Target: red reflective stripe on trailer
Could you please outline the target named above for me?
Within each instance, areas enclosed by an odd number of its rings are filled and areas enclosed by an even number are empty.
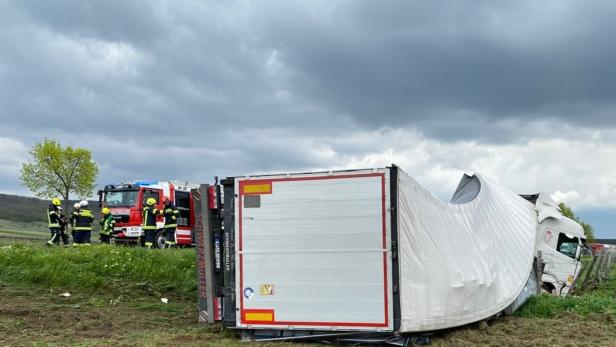
[[[388,323],[374,323],[352,322],[309,322],[301,321],[303,322],[287,321],[276,321],[264,323],[265,322],[256,322],[242,321],[242,324],[262,325],[289,326],[313,326],[317,327],[322,326],[330,326],[353,327],[360,327],[381,328],[388,327]]]
[[[210,210],[213,210],[218,208],[217,204],[216,206],[217,201],[216,192],[216,186],[209,186],[208,189],[208,206]]]
[[[384,278],[384,291],[385,313],[385,321],[384,326],[388,326],[389,324],[388,298],[388,291],[387,282],[388,278],[387,263],[387,252],[386,217],[386,202],[385,179],[385,175],[381,173],[381,191],[382,197],[381,202],[382,208],[382,212],[381,216],[382,220],[382,236],[383,258],[383,266],[384,270],[383,274]]]
[[[213,298],[214,312],[214,320],[217,321],[218,321],[222,320],[221,313],[220,299],[219,297],[215,297]]]
[[[382,234],[383,258],[384,280],[384,323],[344,322],[307,322],[285,321],[275,321],[267,323],[246,321],[243,313],[240,317],[241,324],[277,325],[316,326],[332,326],[355,327],[389,327],[389,321],[388,295],[387,254],[386,204],[385,185],[385,173],[370,173],[368,174],[321,176],[296,177],[284,178],[244,180],[239,182],[239,197],[238,201],[239,217],[239,245],[240,287],[240,291],[244,291],[243,270],[243,254],[241,253],[243,249],[243,222],[242,218],[243,206],[243,182],[260,183],[266,183],[294,181],[301,181],[324,180],[351,178],[376,177],[381,177],[381,189],[382,197],[381,202]],[[240,292],[240,312],[244,312],[244,295]]]

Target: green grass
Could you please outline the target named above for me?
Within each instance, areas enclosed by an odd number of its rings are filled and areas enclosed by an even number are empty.
[[[0,229],[0,237],[26,238],[45,239],[49,239],[50,235],[49,232],[22,231],[10,230],[6,230]]]
[[[528,318],[550,318],[559,316],[565,313],[572,313],[584,316],[591,314],[599,314],[603,313],[616,314],[616,298],[611,295],[607,295],[599,293],[589,293],[582,296],[576,296],[558,297],[545,294],[532,297],[516,314],[516,316]]]
[[[0,282],[28,284],[46,288],[60,288],[67,291],[74,290],[109,293],[130,294],[136,290],[142,293],[155,295],[167,293],[176,296],[195,298],[196,289],[195,251],[191,249],[166,250],[162,251],[137,248],[96,245],[64,248],[60,247],[46,248],[15,244],[0,248]]]
[[[29,222],[11,220],[0,218],[0,230],[26,231],[43,233],[48,232],[48,227],[46,222],[42,221],[27,221]]]
[[[575,314],[583,316],[591,314],[616,314],[616,268],[612,268],[610,275],[608,280],[600,284],[599,287],[589,291],[585,291],[578,296],[573,296],[559,297],[545,294],[531,297],[528,302],[523,305],[521,309],[517,311],[515,315],[519,317],[534,318],[549,318],[561,316],[563,314]]]
[[[43,247],[39,241],[18,240],[8,245],[8,239],[0,239],[0,345],[82,346],[99,345],[120,345],[163,346],[168,345],[201,346],[254,347],[309,346],[297,344],[258,344],[240,342],[236,333],[231,329],[222,331],[220,325],[202,325],[197,323],[197,293],[194,249],[155,250],[103,245],[84,246],[79,248]],[[578,345],[598,345],[613,346],[616,339],[616,271],[612,271],[612,277],[596,288],[576,297],[558,297],[543,295],[532,298],[513,316],[501,318],[490,324],[484,322],[435,334],[434,345],[441,346]],[[65,291],[71,292],[71,297],[60,296]],[[170,299],[166,305],[160,301],[163,297]]]

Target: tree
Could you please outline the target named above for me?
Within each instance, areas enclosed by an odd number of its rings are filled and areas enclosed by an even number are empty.
[[[586,239],[587,242],[591,243],[595,241],[594,228],[589,224],[583,221],[576,216],[570,207],[566,206],[562,201],[559,205],[560,210],[563,215],[574,220],[580,224],[583,228]]]
[[[64,201],[64,210],[68,211],[70,193],[74,193],[81,199],[85,199],[93,195],[95,187],[95,183],[98,172],[97,164],[92,159],[91,153],[88,149],[68,147],[64,148],[54,140],[45,138],[42,142],[36,143],[29,152],[30,156],[27,162],[22,164],[21,177],[22,185],[29,189],[40,198],[51,198],[59,195]]]

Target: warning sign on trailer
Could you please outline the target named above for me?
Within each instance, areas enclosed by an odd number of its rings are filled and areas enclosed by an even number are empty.
[[[260,295],[274,295],[274,285],[272,284],[264,284],[260,285]]]

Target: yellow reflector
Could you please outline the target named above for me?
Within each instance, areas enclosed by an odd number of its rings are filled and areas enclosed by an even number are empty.
[[[274,319],[273,312],[245,312],[245,319],[246,321],[257,322],[273,322]]]
[[[243,185],[243,194],[269,194],[272,192],[272,188],[271,183],[267,183],[263,184],[247,184]]]

